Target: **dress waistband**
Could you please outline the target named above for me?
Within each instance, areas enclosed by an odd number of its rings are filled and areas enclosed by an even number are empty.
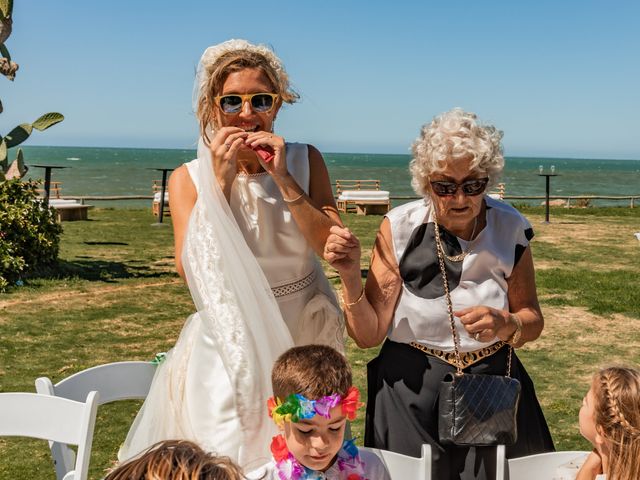
[[[492,355],[499,351],[506,343],[502,341],[499,341],[491,345],[477,350],[466,352],[460,352],[460,367],[463,369],[468,367],[478,362],[483,359]],[[436,357],[446,362],[455,367],[457,366],[456,356],[454,351],[444,351],[430,348],[414,341],[408,344],[428,355]]]
[[[313,283],[316,277],[316,270],[314,269],[311,273],[300,279],[290,283],[276,287],[272,288],[273,295],[277,298],[283,297],[305,289]]]

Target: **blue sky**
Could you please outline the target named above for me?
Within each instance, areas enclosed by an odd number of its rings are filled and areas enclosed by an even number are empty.
[[[640,158],[640,7],[638,2],[566,1],[505,2],[491,1],[389,1],[255,2],[112,0],[15,0],[13,34],[5,44],[20,67],[15,83],[0,77],[0,94],[6,111],[0,115],[0,131],[6,133],[16,124],[33,120],[46,111],[61,111],[67,120],[43,133],[35,132],[28,144],[128,147],[191,148],[198,130],[191,108],[193,77],[200,54],[208,46],[234,37],[271,45],[283,60],[302,101],[281,111],[275,130],[290,140],[312,143],[327,152],[406,153],[420,126],[438,113],[457,106],[470,110],[505,131],[505,148],[507,155],[618,158]]]

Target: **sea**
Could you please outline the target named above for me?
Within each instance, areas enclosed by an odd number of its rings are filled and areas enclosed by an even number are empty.
[[[39,179],[44,178],[44,169],[32,165],[52,165],[66,168],[52,170],[52,180],[62,182],[62,195],[85,196],[106,196],[151,195],[153,181],[163,178],[157,168],[175,168],[195,158],[195,150],[126,148],[65,147],[24,146],[25,163],[31,167],[26,178]],[[552,168],[557,176],[551,177],[550,190],[551,195],[599,195],[603,196],[640,195],[640,160],[623,160],[580,158],[563,158],[507,157],[504,171],[500,181],[506,184],[505,196],[541,196],[545,194],[545,178],[539,175],[541,168],[543,173],[550,173]],[[322,152],[332,181],[339,179],[380,179],[381,189],[389,191],[394,205],[409,201],[405,199],[393,199],[393,197],[407,197],[416,195],[411,187],[408,167],[411,156],[403,155]],[[130,208],[147,208],[151,200],[125,200],[103,201],[90,200],[86,202],[101,207]],[[590,203],[597,206],[629,206],[629,200],[595,200]],[[511,200],[512,203],[540,204],[540,200]],[[9,159],[16,154],[9,151]]]

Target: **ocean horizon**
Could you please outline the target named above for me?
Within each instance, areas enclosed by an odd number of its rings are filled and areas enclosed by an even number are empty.
[[[195,158],[195,149],[167,149],[90,147],[24,146],[25,162],[28,166],[39,164],[67,167],[53,170],[52,180],[62,182],[62,196],[105,196],[152,195],[152,181],[161,179],[161,173],[155,168],[175,168]],[[640,160],[620,159],[506,156],[504,171],[500,181],[506,184],[506,196],[542,196],[545,191],[545,180],[539,174],[540,165],[547,174],[553,165],[557,176],[551,179],[551,195],[568,196],[591,195],[611,196],[630,195],[640,195]],[[390,191],[392,197],[416,196],[411,186],[408,167],[411,156],[406,154],[336,153],[322,152],[333,184],[338,179],[380,179],[381,189]],[[94,205],[102,207],[147,208],[149,200],[90,201]],[[44,178],[44,169],[31,166],[26,178],[39,179]],[[591,204],[628,206],[628,201],[616,201],[598,200]],[[16,156],[13,149],[9,155],[10,159]]]

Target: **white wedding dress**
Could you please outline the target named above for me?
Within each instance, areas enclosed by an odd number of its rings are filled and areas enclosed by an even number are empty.
[[[207,149],[199,148],[199,158],[186,164],[199,196],[190,217],[182,254],[186,277],[197,311],[188,318],[176,343],[159,366],[146,401],[137,416],[119,453],[120,462],[130,458],[158,441],[169,439],[188,439],[217,454],[229,456],[248,470],[270,461],[269,443],[276,430],[267,415],[266,400],[271,395],[270,368],[279,355],[294,344],[323,343],[343,351],[343,320],[334,294],[314,253],[300,232],[277,187],[269,174],[238,175],[232,189],[230,203],[226,201],[216,182]],[[309,179],[308,147],[302,144],[287,144],[287,162],[289,170],[302,188],[308,191]]]

